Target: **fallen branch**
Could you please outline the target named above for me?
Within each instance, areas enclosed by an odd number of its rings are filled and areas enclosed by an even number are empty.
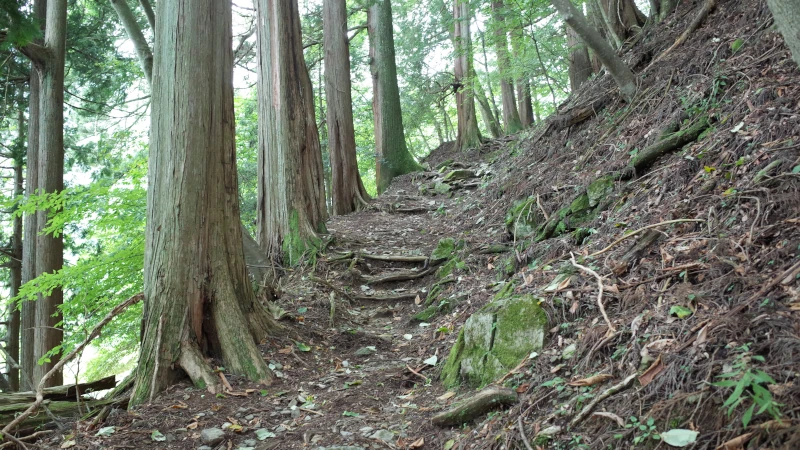
[[[608,251],[620,243],[629,238],[641,232],[651,229],[659,227],[659,226],[677,223],[692,222],[706,222],[702,219],[677,219],[675,220],[665,221],[643,227],[623,236],[612,243],[603,249],[588,255],[588,257],[595,257],[604,253]]]
[[[432,418],[432,423],[440,427],[456,426],[470,421],[496,408],[514,404],[518,402],[517,393],[510,389],[495,387],[490,387],[483,390],[471,398],[456,406],[444,412],[438,414]]]
[[[415,292],[411,292],[407,293],[393,295],[381,296],[356,296],[352,299],[357,302],[362,301],[378,301],[387,302],[405,300],[414,300],[419,294]]]
[[[573,428],[586,418],[598,404],[609,397],[629,388],[633,383],[637,376],[637,374],[633,373],[619,383],[602,392],[583,408],[572,420],[569,425],[569,429]]]
[[[652,61],[645,71],[651,67],[654,64],[662,59],[676,48],[684,43],[692,33],[698,29],[700,25],[710,12],[715,5],[715,0],[706,0],[706,1],[694,19],[687,28],[675,42],[675,43],[666,50],[660,54],[657,58]]]
[[[37,410],[44,400],[43,391],[47,380],[60,370],[64,365],[78,354],[93,340],[99,335],[102,328],[110,322],[115,317],[120,314],[132,305],[143,300],[143,294],[140,293],[131,297],[115,307],[95,326],[85,340],[78,345],[75,349],[63,358],[49,371],[42,377],[36,391],[36,401],[25,411],[4,427],[0,433],[4,437],[20,423]]]
[[[424,262],[428,261],[428,257],[424,256],[391,255],[381,255],[365,253],[360,253],[360,256],[365,259],[389,262]]]
[[[524,427],[522,419],[522,415],[518,415],[518,426],[521,438],[521,439],[527,450],[533,450],[526,435],[524,431]]]
[[[708,118],[704,117],[688,128],[669,135],[640,151],[633,159],[629,168],[623,174],[622,178],[627,179],[632,178],[636,172],[642,172],[655,162],[658,158],[667,153],[681,148],[697,139],[703,131],[710,127],[710,123]]]
[[[55,401],[74,401],[76,397],[91,392],[114,388],[116,384],[115,376],[114,375],[88,383],[84,383],[51,387],[45,388],[42,393],[44,399]],[[4,394],[0,394],[0,405],[6,405],[35,402],[36,397],[36,392],[29,391]]]
[[[574,254],[570,253],[572,265],[579,269],[584,271],[594,276],[597,282],[599,293],[598,291],[597,303],[599,308],[606,323],[607,323],[608,329],[607,333],[610,334],[616,333],[616,329],[611,322],[605,310],[604,306],[602,302],[603,292],[603,287],[602,278],[593,270],[585,266],[578,264],[575,259]]]

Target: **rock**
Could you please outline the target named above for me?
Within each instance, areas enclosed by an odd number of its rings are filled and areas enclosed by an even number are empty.
[[[447,194],[451,191],[451,187],[449,184],[441,182],[436,182],[433,188],[433,191],[438,194],[443,195]]]
[[[209,428],[201,431],[201,442],[206,445],[213,447],[217,445],[223,441],[225,436],[225,432],[219,428]]]
[[[592,182],[587,188],[587,193],[590,207],[594,207],[601,203],[603,199],[604,199],[614,192],[614,179],[610,174],[599,178]]]
[[[213,450],[213,448],[206,445],[203,445],[199,447],[198,446],[196,450]]]
[[[394,441],[394,435],[390,430],[382,429],[377,431],[370,436],[371,439],[375,439],[380,440],[384,442],[389,443]]]
[[[533,196],[528,198],[516,201],[507,212],[505,218],[505,223],[507,231],[518,239],[529,236],[535,232],[537,228],[544,219],[537,207],[536,200]]]
[[[253,439],[246,439],[248,440],[244,440],[241,445],[242,445],[250,447],[254,447],[257,445],[257,441]]]
[[[444,177],[443,181],[448,182],[456,181],[460,180],[473,178],[477,178],[477,174],[473,170],[465,169],[457,169],[451,171]]]
[[[547,315],[539,305],[541,300],[531,295],[520,295],[497,299],[472,315],[465,323],[442,371],[441,378],[444,385],[450,387],[457,385],[462,381],[473,387],[484,386],[503,376],[519,364],[522,360],[533,352],[542,350],[547,324]]]
[[[377,351],[376,347],[372,346],[367,346],[365,347],[359,348],[354,354],[356,355],[354,356],[364,357],[369,356],[377,352]]]
[[[252,414],[249,414],[244,417],[246,421],[247,420],[250,421],[254,419],[256,417]]]

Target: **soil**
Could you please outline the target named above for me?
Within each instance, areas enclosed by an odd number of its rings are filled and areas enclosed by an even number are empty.
[[[702,26],[682,45],[651,67],[647,65],[682,33],[702,5],[686,1],[661,27],[649,28],[624,54],[642,80],[639,97],[629,105],[621,102],[609,76],[599,76],[574,93],[561,112],[606,96],[610,99],[591,119],[557,132],[545,121],[521,133],[461,154],[445,143],[425,160],[429,171],[401,176],[364,211],[330,219],[325,250],[304,265],[286,270],[278,303],[287,313],[284,334],[267,339],[260,348],[280,378],[266,388],[224,373],[235,391],[217,397],[181,382],[144,407],[113,412],[102,427],[115,427],[107,438],[81,423],[39,441],[40,447],[58,447],[66,439],[76,442],[72,448],[199,448],[201,430],[229,425],[218,448],[298,449],[303,448],[496,449],[669,448],[651,436],[674,429],[699,432],[691,449],[713,449],[744,435],[742,448],[800,448],[800,284],[796,267],[800,250],[800,71],[790,58],[764,1],[720,0]],[[456,428],[436,428],[430,417],[476,392],[465,387],[449,393],[438,381],[438,372],[464,321],[509,282],[517,292],[540,296],[552,326],[544,349],[502,382],[519,393],[519,403]],[[581,237],[568,233],[540,241],[511,235],[505,225],[505,214],[517,199],[537,198],[535,215],[553,216],[597,177],[626,167],[632,156],[656,140],[664,127],[682,112],[711,118],[713,125],[698,141],[664,157],[629,181],[617,181],[610,206],[582,225]],[[460,299],[451,310],[422,323],[414,320],[436,280],[435,273],[405,281],[369,284],[372,277],[426,270],[428,262],[388,262],[342,256],[359,253],[427,256],[444,237],[464,241],[460,264],[443,294]],[[748,386],[732,409],[725,403],[734,389],[710,384],[759,370],[773,379],[764,383],[774,408],[756,412],[746,426],[741,422],[759,387]],[[449,160],[480,173],[444,194],[433,194],[430,184],[444,175],[435,169]],[[587,257],[641,227],[678,219],[703,220],[660,226],[655,241],[621,265],[624,256],[645,233],[637,234],[595,257]],[[570,428],[570,421],[591,401],[634,373],[638,376],[631,385],[599,402],[594,412]],[[616,332],[610,331],[598,307],[598,284],[595,277],[569,263],[571,252],[602,277],[604,307]],[[569,386],[567,382],[600,374],[589,386]],[[545,289],[561,272],[571,275],[554,289]],[[553,426],[562,427],[551,439],[545,438],[541,431]],[[480,251],[499,244],[509,250],[500,254]],[[564,359],[562,350],[574,345],[574,356]],[[155,442],[152,432],[157,429],[167,440]],[[383,301],[379,297],[403,294],[404,298]]]

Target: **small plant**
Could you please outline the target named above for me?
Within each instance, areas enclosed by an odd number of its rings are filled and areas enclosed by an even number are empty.
[[[774,400],[768,388],[769,385],[778,383],[763,370],[751,368],[751,361],[764,362],[764,358],[759,355],[751,355],[749,351],[749,344],[745,344],[736,349],[740,352],[736,357],[730,371],[716,376],[721,380],[711,384],[714,386],[734,389],[722,406],[728,408],[727,415],[732,415],[736,408],[746,401],[749,396],[751,403],[742,417],[743,426],[747,427],[754,416],[766,413],[778,420],[782,415],[780,409],[783,405]]]
[[[657,431],[653,417],[648,418],[646,422],[642,423],[634,416],[630,416],[630,423],[625,425],[625,428],[632,429],[630,428],[636,429],[636,434],[633,440],[634,445],[647,442],[649,440],[660,440],[661,438]]]

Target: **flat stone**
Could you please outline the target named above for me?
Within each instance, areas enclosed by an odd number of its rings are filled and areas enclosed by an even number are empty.
[[[373,346],[367,346],[365,347],[359,348],[354,354],[361,357],[368,356],[373,354],[377,352],[377,349]]]
[[[206,445],[213,447],[217,445],[223,441],[225,436],[225,432],[219,428],[209,428],[201,431],[201,442]]]
[[[394,442],[394,435],[391,431],[384,429],[380,429],[370,436],[371,439],[377,439],[387,443]]]

